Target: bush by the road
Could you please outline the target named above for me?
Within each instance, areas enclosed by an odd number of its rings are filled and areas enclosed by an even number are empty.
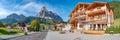
[[[0,28],[0,35],[9,35],[14,34],[23,33],[23,31],[22,30],[14,29],[4,28]]]
[[[40,30],[40,26],[38,21],[37,20],[33,20],[30,25],[30,31],[39,31]]]
[[[45,24],[40,24],[42,30],[45,30],[46,26]]]

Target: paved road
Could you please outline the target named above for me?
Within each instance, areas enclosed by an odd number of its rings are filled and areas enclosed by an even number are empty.
[[[8,40],[44,40],[45,36],[46,38],[47,32],[38,32],[36,33],[31,34],[18,37],[7,39]]]

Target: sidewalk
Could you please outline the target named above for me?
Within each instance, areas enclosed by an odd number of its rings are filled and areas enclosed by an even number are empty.
[[[0,36],[0,40],[12,38],[22,36],[25,34],[23,33],[24,34],[20,34],[8,35],[4,35]],[[35,32],[29,32],[28,35],[33,33],[37,33]]]
[[[119,36],[120,38],[120,34],[112,34],[114,35],[106,34],[102,35],[88,34],[82,34],[79,32],[71,33],[67,32],[66,34],[61,34],[58,32],[53,31],[49,31],[45,39],[46,40],[120,40]]]

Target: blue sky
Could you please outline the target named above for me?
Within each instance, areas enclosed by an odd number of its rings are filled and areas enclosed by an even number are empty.
[[[4,18],[9,15],[13,13],[22,14],[24,14],[26,16],[34,16],[39,13],[39,12],[44,5],[49,11],[54,11],[52,12],[56,13],[63,18],[64,21],[66,21],[70,18],[68,16],[72,10],[78,2],[94,2],[94,0],[0,0],[0,19]],[[104,1],[112,1],[110,0],[101,0]],[[100,0],[95,0],[98,1],[102,1]]]

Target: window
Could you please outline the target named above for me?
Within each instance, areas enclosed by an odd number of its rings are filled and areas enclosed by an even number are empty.
[[[104,14],[102,14],[100,15],[101,19],[105,19],[106,17],[106,15]]]

